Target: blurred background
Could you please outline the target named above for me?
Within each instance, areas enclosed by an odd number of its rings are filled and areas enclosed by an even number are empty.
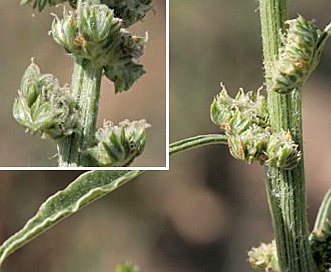
[[[39,237],[8,258],[3,267],[3,272],[33,272],[37,271],[62,272],[112,272],[117,263],[128,260],[139,265],[142,272],[243,272],[253,271],[247,261],[247,251],[263,242],[269,242],[274,238],[266,199],[263,168],[256,163],[250,166],[233,159],[225,146],[209,146],[177,155],[170,162],[170,171],[149,171],[113,193],[82,210]],[[209,120],[209,106],[214,96],[220,91],[219,82],[223,81],[231,94],[235,94],[240,86],[248,90],[254,90],[261,86],[263,81],[262,59],[258,7],[257,1],[237,0],[173,1],[170,4],[170,142],[199,134],[218,133],[218,128]],[[329,150],[331,127],[330,109],[331,95],[331,41],[329,41],[320,64],[304,87],[304,131],[309,223],[312,228],[319,204],[331,184],[331,156]],[[0,171],[0,242],[4,240],[20,228],[35,213],[42,202],[49,196],[70,183],[81,172],[67,171],[58,172],[50,171],[18,171],[14,172]],[[331,3],[327,0],[320,0],[317,4],[304,0],[290,1],[289,12],[292,19],[299,13],[310,19],[315,18],[322,29],[331,19]],[[22,67],[28,62],[28,55]]]
[[[56,142],[49,140],[41,140],[38,135],[32,136],[24,132],[24,128],[17,123],[12,116],[12,106],[18,90],[21,78],[32,57],[40,67],[42,73],[52,73],[59,79],[61,84],[70,83],[73,66],[73,60],[65,54],[64,50],[53,41],[52,37],[48,35],[53,17],[50,13],[56,13],[61,16],[63,8],[47,8],[41,13],[34,11],[28,6],[20,6],[18,0],[12,1],[0,1],[1,22],[0,27],[0,61],[2,65],[0,69],[0,78],[2,93],[0,111],[1,118],[0,123],[0,166],[57,166],[56,149]],[[117,123],[125,119],[135,120],[146,119],[152,126],[148,131],[145,152],[131,166],[166,167],[166,61],[165,51],[166,47],[165,2],[161,0],[154,0],[154,11],[149,12],[143,22],[138,22],[130,28],[133,34],[143,36],[148,30],[149,38],[144,55],[139,59],[147,73],[137,81],[129,91],[115,95],[113,84],[106,78],[102,81],[98,127],[102,126],[104,118]]]

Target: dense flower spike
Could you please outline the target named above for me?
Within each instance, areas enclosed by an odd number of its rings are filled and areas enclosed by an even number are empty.
[[[57,79],[52,74],[41,74],[38,66],[32,62],[26,70],[23,76],[17,98],[15,100],[13,108],[13,115],[15,119],[31,133],[41,133],[42,137],[49,137],[53,139],[58,139],[63,138],[71,134],[75,131],[78,112],[76,105],[71,95],[68,87],[60,87]]]
[[[280,48],[279,59],[275,61],[272,75],[273,85],[271,89],[272,90],[282,94],[288,93],[301,86],[318,64],[323,47],[320,42],[321,32],[313,22],[307,20],[300,15],[296,19],[285,21],[288,28],[282,38],[282,47]]]
[[[319,271],[323,272],[327,272],[331,270],[331,223],[328,219],[324,224],[324,228],[319,232],[321,233],[312,233],[312,235],[310,239],[310,243],[313,254],[313,257],[317,266],[318,270]]]
[[[90,148],[85,152],[90,156],[93,166],[127,166],[138,156],[142,153],[145,146],[146,133],[146,129],[150,127],[145,120],[135,121],[131,122],[126,120],[115,125],[111,122],[105,122],[104,126],[96,133],[96,137],[97,143],[94,147]]]
[[[122,21],[114,16],[114,12],[105,5],[93,5],[85,2],[78,6],[75,13],[69,12],[65,12],[62,19],[56,18],[53,23],[51,31],[55,41],[64,47],[67,52],[79,59],[87,59],[97,66],[105,69],[105,75],[115,83],[115,93],[128,90],[137,79],[145,73],[143,69],[142,65],[137,64],[135,60],[139,58],[143,53],[144,46],[147,40],[147,35],[143,37],[134,36],[126,30],[122,28]]]
[[[268,123],[268,115],[265,97],[261,95],[259,90],[257,93],[249,92],[245,94],[241,88],[235,98],[231,98],[222,84],[222,90],[212,103],[210,113],[212,121],[223,129],[228,137],[228,144],[231,155],[237,159],[243,160],[250,164],[257,160],[262,164],[267,163],[272,166],[279,167],[285,169],[291,169],[297,165],[301,158],[301,153],[298,149],[298,147],[293,141],[290,133],[282,131],[278,133],[274,133]]]

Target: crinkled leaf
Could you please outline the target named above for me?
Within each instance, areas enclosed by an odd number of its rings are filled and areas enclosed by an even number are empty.
[[[145,72],[142,65],[136,63],[132,61],[131,61],[126,62],[126,63],[113,66],[106,66],[104,67],[105,71],[105,74],[107,78],[114,82],[115,88],[115,93],[119,93],[123,91],[127,91],[141,76],[145,74]]]
[[[143,171],[136,170],[128,171],[91,171],[81,175],[66,188],[50,197],[42,204],[35,216],[30,219],[23,228],[4,242],[0,247],[0,265],[12,253],[48,229],[49,229],[56,225],[60,221],[76,212],[85,206],[115,190],[130,180],[140,175]]]

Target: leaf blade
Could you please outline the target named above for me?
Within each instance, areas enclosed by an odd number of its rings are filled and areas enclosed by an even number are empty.
[[[76,212],[80,209],[120,187],[132,179],[145,172],[141,170],[121,171],[122,170],[108,171],[97,170],[88,172],[81,175],[64,189],[56,193],[47,199],[40,207],[37,213],[26,223],[24,227],[6,240],[0,247],[0,266],[7,257],[21,247],[42,233],[70,215]]]

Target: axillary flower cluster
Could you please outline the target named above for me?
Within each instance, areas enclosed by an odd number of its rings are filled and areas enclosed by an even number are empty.
[[[57,141],[59,153],[59,166],[127,166],[136,157],[141,154],[145,146],[146,130],[150,125],[143,120],[131,122],[127,120],[116,125],[111,122],[106,122],[104,127],[97,131],[96,126],[101,79],[103,74],[114,83],[115,93],[120,93],[129,89],[145,72],[142,65],[136,61],[142,56],[147,39],[147,34],[141,38],[130,33],[127,28],[144,17],[151,8],[151,0],[134,0],[130,1],[98,0],[75,1],[55,0],[21,0],[22,4],[32,3],[33,7],[42,10],[48,5],[52,6],[66,2],[74,9],[69,11],[65,10],[61,19],[55,16],[50,33],[54,39],[74,59],[74,71],[71,85],[60,86],[58,81],[52,74],[42,74],[39,68],[33,61],[24,73],[13,109],[14,118],[29,132],[33,134],[41,134],[43,138],[50,138]]]
[[[289,131],[273,132],[268,122],[268,116],[266,98],[260,94],[260,90],[254,93],[252,91],[245,94],[242,89],[238,92],[235,98],[230,98],[224,86],[222,84],[222,91],[214,100],[211,106],[211,120],[223,130],[228,137],[228,144],[231,155],[237,159],[243,160],[250,164],[257,160],[262,164],[267,163],[271,165],[286,169],[290,169],[296,166],[301,158],[301,153],[298,149],[298,147],[294,142]]]
[[[222,129],[228,137],[228,144],[231,155],[237,159],[243,160],[250,164],[255,161],[284,169],[291,169],[295,167],[301,159],[302,154],[298,146],[293,140],[290,131],[281,130],[276,132],[269,123],[267,99],[261,94],[261,90],[245,93],[241,88],[234,99],[229,96],[225,88],[221,83],[222,90],[216,97],[211,106],[211,120]],[[299,15],[297,19],[286,21],[287,30],[282,35],[282,46],[281,46],[278,59],[271,63],[273,72],[270,74],[273,84],[270,91],[278,93],[282,95],[291,93],[294,89],[301,89],[304,82],[316,67],[319,61],[321,53],[325,43],[325,32],[321,31],[315,26],[313,22],[308,21]]]

